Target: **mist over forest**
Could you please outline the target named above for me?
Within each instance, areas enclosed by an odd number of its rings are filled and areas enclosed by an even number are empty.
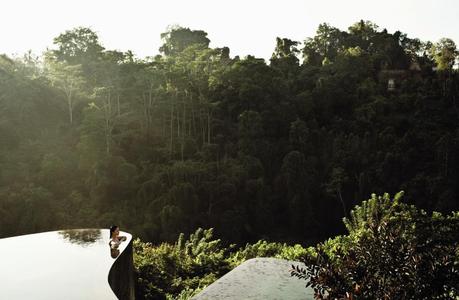
[[[67,228],[106,227],[114,222],[143,240],[155,243],[177,240],[179,233],[193,233],[198,227],[215,229],[215,234],[228,242],[244,243],[262,239],[310,244],[345,231],[341,221],[353,207],[372,195],[405,191],[405,201],[427,211],[450,212],[459,208],[457,200],[459,183],[458,72],[454,66],[459,53],[453,40],[445,38],[434,42],[418,40],[398,31],[391,34],[370,21],[359,21],[343,31],[325,23],[320,25],[315,36],[300,42],[282,38],[273,41],[273,54],[269,61],[251,56],[244,57],[232,56],[228,48],[209,48],[209,39],[205,31],[173,26],[159,37],[163,42],[158,56],[139,59],[132,53],[106,49],[93,29],[81,27],[66,31],[55,38],[51,49],[39,56],[29,53],[21,57],[0,56],[0,237]]]

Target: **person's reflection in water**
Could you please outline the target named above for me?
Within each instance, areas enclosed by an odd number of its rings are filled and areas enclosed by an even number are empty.
[[[116,258],[120,253],[119,249],[118,248],[122,241],[126,241],[127,238],[124,236],[119,236],[119,227],[115,225],[114,225],[110,227],[110,239],[109,243],[111,255],[112,258]]]

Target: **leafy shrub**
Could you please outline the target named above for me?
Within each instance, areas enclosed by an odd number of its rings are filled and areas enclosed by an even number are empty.
[[[229,266],[226,260],[225,248],[221,244],[220,240],[212,240],[212,229],[203,230],[200,227],[195,233],[191,234],[188,240],[185,240],[183,234],[180,235],[177,243],[173,244],[164,243],[158,246],[154,246],[149,243],[144,243],[137,239],[134,242],[134,261],[137,276],[136,287],[137,298],[142,299],[164,299],[178,297],[185,297],[185,293],[189,295],[213,282],[229,270]]]
[[[387,193],[379,197],[373,194],[371,199],[363,202],[361,206],[356,206],[349,219],[343,219],[349,234],[345,236],[339,236],[318,245],[314,251],[309,252],[305,260],[306,268],[293,267],[292,275],[307,280],[307,286],[313,287],[317,298],[342,299],[459,299],[459,212],[445,217],[439,213],[428,214],[424,211],[400,202],[404,192],[399,192],[392,201]]]
[[[272,257],[290,260],[301,260],[305,257],[308,250],[302,246],[298,244],[291,246],[284,243],[268,242],[264,240],[260,240],[254,244],[248,244],[244,247],[235,252],[232,252],[229,258],[230,265],[234,268],[243,262],[249,259],[259,257]]]
[[[136,291],[138,299],[189,299],[229,271],[248,259],[258,257],[274,257],[292,260],[298,260],[306,255],[307,250],[300,245],[289,246],[281,243],[271,243],[261,240],[254,244],[248,244],[243,248],[235,250],[235,244],[225,248],[219,239],[213,239],[213,229],[204,230],[200,228],[187,239],[181,233],[176,243],[172,244],[165,243],[155,246],[150,243],[143,243],[137,238],[134,242],[134,262],[136,270]]]

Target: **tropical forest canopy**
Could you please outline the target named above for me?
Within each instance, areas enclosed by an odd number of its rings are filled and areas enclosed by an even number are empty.
[[[161,35],[160,55],[139,60],[132,53],[105,49],[94,30],[81,27],[64,32],[54,39],[54,47],[38,58],[30,53],[18,59],[0,55],[0,237],[66,228],[106,227],[113,223],[147,241],[175,241],[180,232],[190,233],[199,228],[215,228],[215,234],[229,242],[246,242],[261,239],[310,243],[343,232],[342,218],[372,193],[405,191],[405,201],[428,211],[450,212],[458,209],[459,167],[459,78],[455,63],[459,55],[454,41],[445,38],[433,43],[409,37],[399,31],[390,33],[368,21],[359,21],[344,31],[327,24],[320,25],[315,35],[302,43],[277,37],[270,62],[252,56],[232,57],[228,48],[209,48],[210,41],[205,31],[174,26]]]

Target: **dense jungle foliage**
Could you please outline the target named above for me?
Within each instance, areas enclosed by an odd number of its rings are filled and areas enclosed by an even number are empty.
[[[215,228],[215,234],[226,243],[254,242],[260,239],[288,242],[312,243],[345,231],[340,220],[369,194],[405,190],[407,202],[429,211],[449,212],[458,208],[457,195],[459,184],[458,73],[454,66],[458,53],[454,42],[447,38],[435,43],[421,41],[400,32],[390,33],[367,21],[361,21],[343,31],[326,24],[320,25],[315,36],[301,43],[278,37],[270,62],[254,57],[231,57],[229,48],[210,48],[207,32],[174,26],[161,35],[163,43],[158,56],[138,59],[132,53],[105,49],[94,31],[88,28],[74,28],[54,38],[54,47],[38,58],[30,53],[22,57],[0,56],[0,237],[64,228],[85,227],[103,227],[115,223],[146,242],[176,241],[180,231],[189,234],[199,228]]]
[[[253,244],[247,244],[239,249],[234,245],[225,246],[220,239],[214,238],[212,229],[205,230],[198,228],[195,232],[190,234],[189,238],[185,240],[185,236],[181,234],[175,243],[163,243],[158,246],[142,242],[138,239],[134,241],[134,262],[136,269],[136,299],[188,299],[197,294],[208,285],[246,260],[257,257],[273,257],[291,260],[301,260],[306,258],[309,250],[310,255],[315,255],[314,250],[305,248],[298,244],[291,246],[284,243],[269,242],[261,240]]]
[[[382,196],[372,195],[371,199],[364,201],[353,209],[344,221],[348,234],[335,237],[320,243],[315,247],[304,247],[298,244],[293,246],[261,240],[238,249],[235,245],[224,246],[220,239],[214,239],[212,230],[199,229],[186,240],[182,233],[174,244],[164,243],[158,246],[136,240],[134,244],[134,260],[136,268],[136,293],[138,299],[189,299],[226,273],[248,259],[256,257],[274,257],[296,261],[304,261],[306,268],[293,263],[291,271],[292,275],[306,280],[307,285],[314,289],[317,299],[447,299],[459,299],[459,212],[446,215],[437,212],[430,214],[404,202],[400,191],[392,200],[387,193]]]

